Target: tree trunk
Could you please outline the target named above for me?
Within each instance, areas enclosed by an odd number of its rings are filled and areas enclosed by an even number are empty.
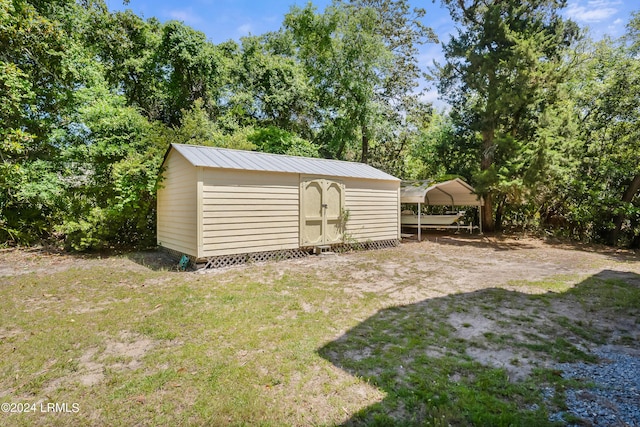
[[[482,132],[483,144],[483,150],[481,160],[481,170],[484,171],[488,170],[493,164],[494,156],[493,149],[495,132],[494,128],[492,128]],[[495,231],[495,224],[493,214],[493,195],[489,189],[483,196],[485,201],[485,205],[483,211],[482,220],[483,230],[487,232],[491,232]]]
[[[636,194],[640,189],[640,174],[636,175],[627,188],[622,198],[622,202],[626,203],[630,203],[633,199]],[[615,227],[610,234],[609,240],[609,244],[614,246],[617,245],[620,233],[625,217],[624,213],[619,213],[614,219],[614,223]]]
[[[502,231],[502,222],[504,210],[505,203],[505,199],[502,195],[496,203],[496,210],[494,226],[496,231]]]
[[[361,162],[366,164],[368,163],[369,151],[369,142],[368,131],[366,125],[362,125],[361,127],[362,137],[362,143]]]
[[[488,193],[482,197],[484,197],[484,205],[482,208],[482,219],[481,217],[482,225],[482,230],[485,232],[493,232],[495,225],[493,219],[493,195],[490,193]]]
[[[341,138],[341,141],[335,156],[336,159],[342,160],[342,158],[346,142],[344,138]]]

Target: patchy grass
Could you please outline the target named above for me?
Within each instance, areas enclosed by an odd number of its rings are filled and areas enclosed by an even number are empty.
[[[89,266],[71,266],[48,273],[39,270],[4,276],[0,288],[0,403],[37,403],[37,412],[0,414],[2,425],[338,425],[550,425],[548,414],[564,405],[563,392],[577,381],[563,379],[553,367],[553,362],[596,361],[589,349],[605,343],[637,345],[640,326],[640,275],[610,271],[595,274],[563,273],[530,280],[507,280],[464,290],[453,286],[448,292],[436,281],[457,280],[442,276],[434,266],[408,265],[404,260],[414,261],[424,254],[411,252],[400,257],[397,249],[340,256],[326,261],[288,262],[247,266],[209,274],[179,273],[143,267],[124,258],[91,261]],[[41,412],[40,403],[77,403],[79,411],[66,413]],[[554,389],[553,398],[545,397],[544,389]],[[416,244],[410,250],[425,248]]]
[[[269,284],[243,280],[234,273],[221,277],[202,275],[172,275],[168,281],[164,272],[135,273],[102,268],[74,269],[50,275],[24,275],[10,279],[0,288],[2,353],[0,362],[2,402],[78,402],[81,410],[76,414],[2,414],[10,423],[19,425],[84,423],[115,424],[179,424],[188,423],[214,425],[233,423],[262,424],[306,424],[308,420],[321,419],[325,408],[314,408],[314,400],[324,400],[324,393],[340,390],[362,389],[362,395],[380,396],[374,388],[339,374],[331,364],[318,356],[315,350],[342,330],[355,325],[359,314],[364,317],[372,298],[343,296],[341,290],[322,287],[314,275],[285,275]],[[338,406],[327,422],[337,421],[346,414]]]
[[[373,425],[408,424],[425,425],[549,425],[547,410],[563,407],[564,390],[576,382],[564,380],[552,366],[553,362],[596,362],[597,358],[585,349],[604,343],[605,329],[587,320],[571,320],[565,316],[549,313],[543,318],[527,317],[526,313],[539,306],[558,305],[572,306],[575,301],[589,301],[585,314],[596,308],[602,322],[616,321],[615,317],[631,319],[640,306],[626,303],[621,310],[622,299],[634,301],[640,294],[640,288],[614,280],[593,278],[573,287],[567,294],[523,295],[503,290],[493,289],[466,295],[427,300],[416,304],[385,309],[320,350],[321,355],[356,376],[388,392],[385,400],[358,412],[350,421],[356,424]],[[475,335],[467,331],[477,325],[488,307],[507,313],[511,321],[491,323],[487,331],[477,330]],[[468,319],[471,311],[476,311],[475,322],[454,322],[451,317],[464,312],[463,319]],[[544,386],[555,389],[556,400],[550,401],[540,394]],[[511,333],[518,322],[517,333]],[[459,331],[451,324],[459,324]]]
[[[525,290],[527,289],[552,292],[565,292],[570,289],[583,278],[578,275],[558,275],[539,280],[528,281],[526,280],[517,280],[509,281],[508,284],[514,289],[521,289]]]

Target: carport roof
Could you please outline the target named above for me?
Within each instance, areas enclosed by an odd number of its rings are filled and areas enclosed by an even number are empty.
[[[401,203],[422,203],[430,205],[457,206],[484,206],[484,201],[479,195],[475,194],[474,188],[461,179],[458,178],[448,181],[437,183],[431,180],[415,181],[403,181],[401,184]]]

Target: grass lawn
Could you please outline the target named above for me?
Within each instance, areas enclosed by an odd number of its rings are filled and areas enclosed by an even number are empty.
[[[246,266],[202,274],[151,268],[136,254],[95,259],[38,255],[5,251],[0,256],[6,267],[0,279],[0,402],[21,413],[0,413],[1,425],[390,425],[550,425],[549,414],[564,407],[564,390],[576,381],[564,379],[553,366],[557,362],[598,362],[589,350],[605,344],[639,349],[640,327],[640,260],[634,255],[532,243],[527,248],[520,242],[444,242],[440,239],[391,249]],[[454,255],[457,267],[449,266]]]

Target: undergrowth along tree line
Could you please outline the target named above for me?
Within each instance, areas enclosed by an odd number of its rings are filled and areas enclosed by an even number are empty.
[[[178,21],[145,20],[130,12],[110,12],[103,0],[0,0],[0,244],[30,244],[45,240],[76,250],[154,245],[155,239],[155,195],[160,164],[170,142],[207,145],[366,162],[402,178],[464,177],[489,201],[484,229],[524,228],[617,245],[640,246],[640,65],[640,13],[632,15],[623,39],[591,41],[585,31],[560,15],[566,1],[443,1],[460,30],[444,43],[445,62],[424,70],[418,60],[419,45],[438,42],[429,25],[429,12],[405,0],[336,0],[322,12],[311,5],[291,8],[278,31],[214,44],[203,34]],[[438,113],[421,97],[427,81],[433,81],[452,109]]]

